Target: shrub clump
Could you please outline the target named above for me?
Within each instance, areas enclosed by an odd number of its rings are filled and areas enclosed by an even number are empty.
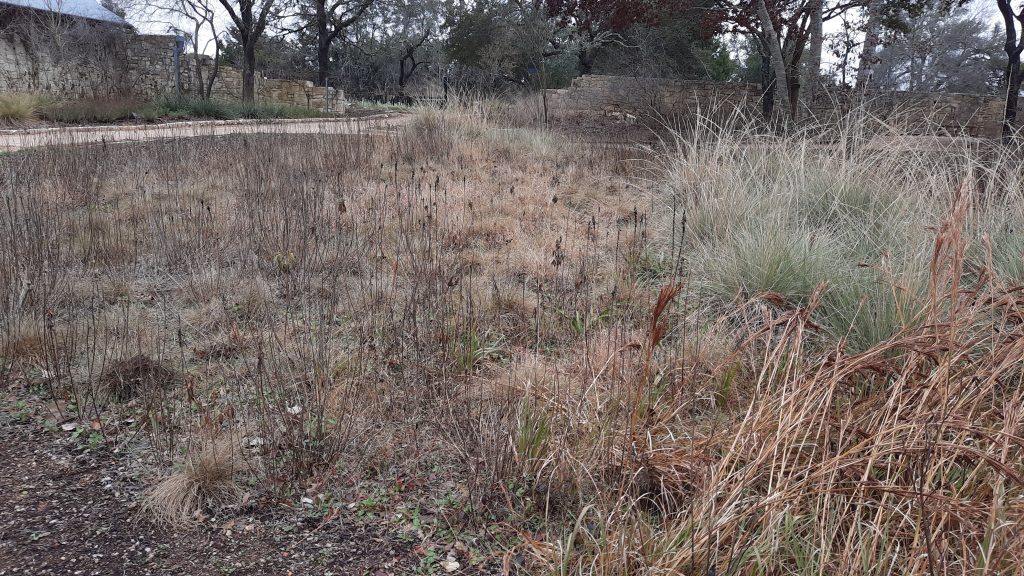
[[[148,392],[168,389],[180,381],[181,377],[178,372],[144,355],[137,355],[131,358],[115,362],[100,378],[100,388],[106,392],[106,396],[118,402],[125,402]]]
[[[29,93],[7,93],[0,95],[0,123],[10,125],[17,125],[35,119],[45,105],[46,99],[41,95]]]

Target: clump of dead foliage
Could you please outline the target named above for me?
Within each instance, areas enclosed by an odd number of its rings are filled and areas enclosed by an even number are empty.
[[[178,527],[193,525],[207,516],[229,506],[240,504],[245,493],[238,481],[238,476],[244,467],[238,437],[225,436],[200,442],[188,455],[180,470],[165,477],[146,492],[143,501],[144,510],[159,522]]]
[[[140,354],[127,359],[116,361],[109,369],[100,376],[99,384],[100,388],[109,397],[118,402],[125,402],[144,394],[155,394],[164,392],[181,381],[181,376],[173,369],[144,355]]]

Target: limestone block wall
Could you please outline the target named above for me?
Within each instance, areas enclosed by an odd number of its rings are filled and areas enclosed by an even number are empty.
[[[86,24],[60,29],[46,36],[29,25],[23,27],[6,20],[0,30],[0,91],[15,92],[38,92],[69,99],[102,97],[127,94],[132,83],[131,72],[128,65],[126,47],[129,37],[124,31]]]
[[[579,114],[631,112],[637,114],[658,114],[668,117],[700,114],[713,117],[733,114],[737,112],[755,117],[760,114],[760,85],[749,83],[732,83],[590,75],[575,79],[569,88],[546,91],[549,118],[557,119]],[[996,138],[1000,134],[1002,111],[1002,98],[982,95],[871,91],[865,94],[846,91],[822,91],[804,115],[825,122],[834,122],[856,110],[907,133],[938,129],[947,133]]]
[[[132,35],[125,47],[128,73],[126,79],[129,84],[126,89],[133,97],[154,98],[174,90],[174,62],[173,58],[175,41],[174,35]]]
[[[347,109],[343,91],[332,88],[319,87],[308,81],[300,80],[270,79],[257,75],[255,82],[255,100],[260,103],[275,103],[341,113]],[[211,97],[215,99],[237,101],[241,99],[242,85],[242,71],[237,68],[221,65],[211,91]],[[204,82],[208,82],[209,78],[213,71],[213,62],[209,56],[197,56],[189,54],[182,61],[182,89],[184,93],[197,93],[196,84],[197,80],[196,67],[201,67]]]
[[[87,77],[84,70],[74,74],[70,69],[59,66],[49,54],[35,55],[30,46],[18,38],[6,36],[0,37],[0,90],[7,92],[20,91],[81,94],[92,96],[94,80]]]
[[[966,135],[974,137],[996,138],[1000,136],[1004,102],[1001,97],[984,95],[938,93],[869,91],[865,94],[843,91],[832,91],[819,95],[809,113],[818,121],[833,121],[854,111],[868,115],[875,120],[907,134],[937,131],[953,135]]]
[[[175,92],[174,35],[141,35],[125,28],[82,21],[54,32],[45,34],[31,28],[33,19],[23,15],[0,14],[0,91],[44,93],[60,99],[73,99],[114,97],[150,99]],[[337,112],[345,111],[344,94],[338,90],[314,86],[310,81],[267,79],[256,75],[256,101],[264,103],[276,103]],[[241,99],[242,73],[236,68],[221,66],[212,91],[213,98],[237,101]],[[195,66],[202,66],[207,79],[212,71],[212,60],[206,56],[182,55],[181,62],[183,93],[194,93]],[[24,28],[18,25],[19,16],[25,23]]]

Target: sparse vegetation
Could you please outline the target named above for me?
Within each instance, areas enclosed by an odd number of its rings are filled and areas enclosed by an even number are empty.
[[[35,94],[0,94],[0,119],[14,126],[23,127],[42,120],[63,124],[106,124],[133,120],[151,122],[162,120],[208,119],[221,120],[248,119],[294,119],[327,117],[333,115],[315,109],[270,103],[257,103],[253,105],[216,100],[205,100],[187,97],[180,98],[166,97],[147,102],[136,99],[105,98],[58,101]]]
[[[315,109],[269,103],[257,103],[249,105],[212,99],[208,100],[189,98],[165,98],[156,101],[143,109],[140,115],[147,118],[201,118],[225,120],[236,119],[276,119],[315,118],[332,116],[331,114]]]
[[[1015,233],[1024,223],[1019,149],[953,139],[943,148],[902,153],[897,138],[863,125],[779,137],[706,124],[660,150],[588,145],[555,133],[509,125],[505,114],[478,116],[459,110],[421,110],[405,128],[388,135],[255,135],[97,147],[49,147],[0,159],[6,210],[0,211],[5,380],[98,423],[96,441],[146,453],[146,514],[169,526],[193,525],[267,497],[317,510],[322,524],[343,513],[395,523],[421,545],[424,570],[470,564],[531,574],[785,574],[1011,573],[1024,558],[1019,526],[1024,498],[1022,245]],[[427,530],[417,505],[394,505],[403,498],[428,498],[448,526]],[[474,530],[473,546],[435,548]],[[884,155],[875,148],[879,138],[892,138]]]
[[[102,98],[98,99],[81,99],[57,102],[51,103],[38,111],[41,119],[64,124],[97,124],[117,122],[131,119],[133,114],[142,119],[142,111],[146,110],[148,106],[144,103],[133,99],[111,98]],[[155,119],[154,115],[145,119]]]

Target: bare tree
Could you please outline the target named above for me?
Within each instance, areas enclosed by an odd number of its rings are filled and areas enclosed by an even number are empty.
[[[733,25],[735,30],[748,34],[758,41],[763,64],[771,67],[763,72],[764,109],[785,123],[798,119],[799,114],[814,97],[814,88],[819,80],[824,42],[824,24],[834,18],[841,17],[848,11],[860,7],[865,0],[715,0],[718,17]],[[809,94],[801,95],[807,85]]]
[[[376,0],[305,0],[302,6],[304,13],[299,16],[308,22],[308,26],[315,27],[316,33],[317,63],[317,81],[320,86],[325,86],[330,70],[330,51],[332,46],[346,30],[359,20]]]
[[[762,29],[763,38],[769,54],[774,73],[775,92],[779,100],[780,117],[784,122],[788,120],[792,110],[790,98],[790,91],[787,79],[786,63],[775,27],[764,0],[757,0],[757,13]]]
[[[859,90],[866,88],[871,78],[872,67],[875,63],[875,54],[880,42],[880,38],[882,27],[882,0],[869,0],[865,8],[867,14],[864,29],[865,37],[861,47],[861,52],[856,77],[856,85]]]
[[[876,53],[871,85],[882,90],[902,90],[935,92],[990,93],[999,88],[1004,60],[1001,43],[990,24],[988,15],[966,7],[955,7],[948,11],[940,7],[928,10],[915,18],[913,27],[907,32],[888,31],[882,50]]]
[[[407,81],[421,65],[429,65],[429,61],[417,60],[416,53],[431,36],[431,30],[427,29],[419,38],[407,41],[403,47],[403,51],[400,56],[399,63],[399,90],[402,96],[405,97],[405,87]]]
[[[197,97],[204,100],[210,98],[213,86],[218,75],[221,44],[215,0],[146,0],[143,9],[146,18],[152,21],[168,22],[171,30],[186,37],[190,43],[194,56],[193,63],[195,76],[193,89]],[[213,49],[212,68],[210,75],[204,79],[202,57],[212,44]]]
[[[442,42],[446,37],[450,26],[447,0],[376,0],[358,21],[342,34],[332,52],[331,73],[348,92],[380,98],[402,97],[415,78],[432,68],[439,72],[447,59]]]
[[[833,58],[829,74],[839,82],[840,86],[848,87],[852,85],[851,75],[856,79],[857,69],[851,63],[855,60],[859,61],[858,49],[862,44],[857,37],[858,27],[846,13],[840,16],[841,24],[837,33],[830,35],[828,39],[828,49]]]
[[[242,99],[244,103],[253,104],[255,97],[256,48],[269,23],[280,17],[278,0],[218,0],[221,6],[225,8],[234,26],[234,33],[242,48]]]
[[[1024,10],[1014,12],[1009,0],[997,0],[997,5],[1003,18],[1005,35],[1004,50],[1007,56],[1007,62],[1003,77],[1004,86],[1006,90],[1002,133],[1005,139],[1010,137],[1014,130],[1016,122],[1019,95],[1022,79],[1020,67],[1021,55],[1024,50],[1024,35],[1018,35],[1017,25],[1021,25],[1024,29]]]
[[[803,60],[800,81],[800,98],[802,105],[798,110],[807,110],[812,107],[817,91],[819,81],[824,39],[823,20],[824,0],[811,0],[809,11],[809,36],[807,52]]]

